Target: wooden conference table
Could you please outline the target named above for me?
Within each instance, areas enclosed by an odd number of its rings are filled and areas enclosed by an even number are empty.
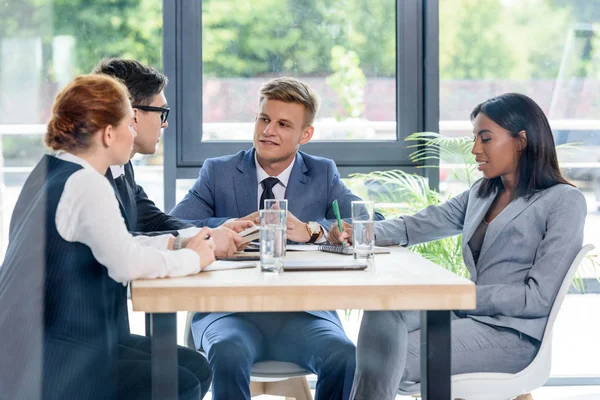
[[[421,321],[422,358],[422,394],[424,399],[450,399],[450,310],[476,308],[475,286],[471,281],[457,276],[405,248],[393,247],[390,254],[376,254],[374,264],[364,271],[285,272],[280,275],[264,274],[257,268],[204,272],[188,277],[136,281],[132,283],[131,296],[134,310],[149,313],[152,338],[152,378],[154,399],[177,399],[176,311],[227,312],[296,311],[350,309],[379,310],[422,310]],[[288,251],[285,259],[337,259],[350,256],[315,251],[297,252]]]

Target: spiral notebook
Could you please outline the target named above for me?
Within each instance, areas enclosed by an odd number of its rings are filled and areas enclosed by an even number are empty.
[[[353,247],[351,246],[331,245],[327,244],[323,244],[318,247],[319,251],[335,253],[347,255],[353,255]],[[374,254],[389,254],[392,252],[388,248],[384,247],[380,247],[374,246]]]

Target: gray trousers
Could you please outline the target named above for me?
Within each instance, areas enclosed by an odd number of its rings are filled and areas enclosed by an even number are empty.
[[[354,400],[375,399],[379,400],[394,399],[400,386],[405,387],[420,383],[420,311],[365,311],[361,324],[356,352],[357,364],[350,399]],[[540,343],[536,340],[511,329],[490,326],[468,318],[459,318],[454,315],[451,324],[451,374],[459,374],[477,372],[492,372],[515,373],[528,366],[537,353]]]

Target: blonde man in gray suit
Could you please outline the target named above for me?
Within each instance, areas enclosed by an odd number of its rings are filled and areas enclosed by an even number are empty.
[[[476,286],[477,309],[454,312],[452,323],[452,374],[479,372],[515,373],[526,367],[537,353],[551,307],[570,264],[582,246],[584,225],[587,207],[583,194],[564,179],[559,170],[553,137],[547,118],[535,101],[521,94],[509,93],[490,99],[475,107],[471,115],[474,127],[474,142],[472,152],[484,177],[463,193],[439,206],[431,206],[414,215],[375,223],[376,245],[398,244],[407,246],[461,234],[464,261]],[[420,321],[418,312],[364,312],[357,348],[357,367],[350,399],[394,399],[399,387],[420,382]],[[351,238],[351,226],[345,225],[343,234],[332,228],[329,240],[335,242]]]

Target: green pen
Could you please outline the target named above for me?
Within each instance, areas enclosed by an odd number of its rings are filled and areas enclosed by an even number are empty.
[[[344,232],[343,231],[343,227],[338,204],[337,199],[333,201],[332,205],[334,213],[336,217],[338,226],[340,233]],[[342,245],[345,246],[345,241],[346,240],[342,241]]]

